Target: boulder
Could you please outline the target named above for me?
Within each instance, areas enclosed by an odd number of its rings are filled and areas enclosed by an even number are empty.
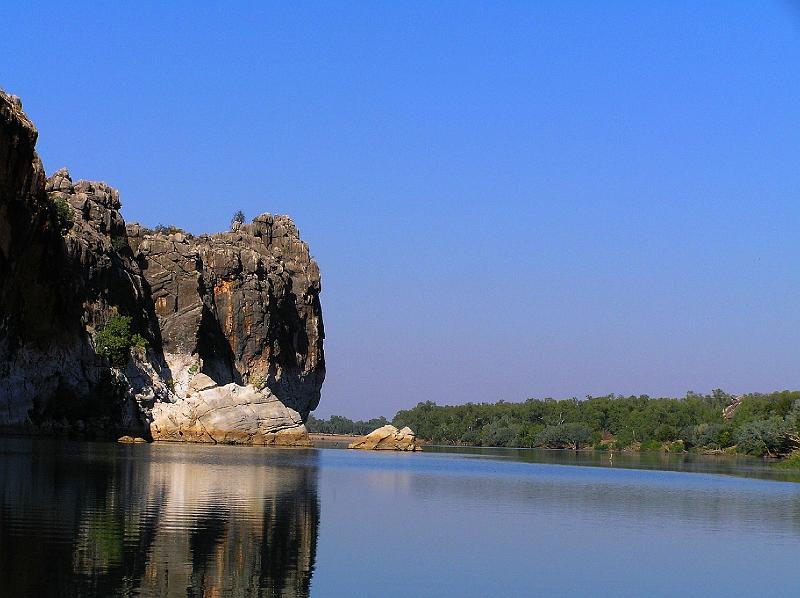
[[[128,435],[124,435],[117,439],[117,443],[129,444],[133,444],[144,443],[148,442],[143,438],[139,437],[133,437]]]
[[[252,387],[232,383],[222,386],[214,385],[196,390],[192,394],[173,403],[157,403],[153,408],[150,429],[153,440],[215,443],[228,444],[311,446],[303,421],[299,413],[288,407],[267,389],[259,390]],[[203,375],[198,373],[192,382]]]
[[[210,389],[218,385],[217,383],[207,375],[202,373],[198,373],[192,377],[189,386],[189,394],[196,392]]]
[[[416,441],[416,435],[409,427],[405,427],[400,430],[389,424],[375,430],[362,438],[351,443],[348,448],[352,449],[375,450],[416,451],[422,450],[420,446]]]

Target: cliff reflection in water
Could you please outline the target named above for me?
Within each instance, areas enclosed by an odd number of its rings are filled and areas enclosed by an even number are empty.
[[[0,571],[10,595],[97,595],[134,594],[148,596],[308,596],[315,558],[319,520],[316,451],[176,445],[120,446],[3,439],[0,468]]]

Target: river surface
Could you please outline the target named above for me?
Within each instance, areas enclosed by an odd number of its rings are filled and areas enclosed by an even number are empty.
[[[617,455],[524,450],[431,448],[423,453],[381,453],[327,449],[285,449],[173,444],[128,445],[0,438],[0,595],[7,596],[493,596],[800,596],[800,483],[755,459],[674,455]]]

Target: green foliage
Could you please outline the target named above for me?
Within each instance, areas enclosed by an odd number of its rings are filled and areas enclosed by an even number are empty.
[[[682,440],[676,440],[668,444],[666,448],[667,452],[674,453],[679,453],[685,451],[685,446]]]
[[[735,438],[738,450],[745,453],[758,456],[767,455],[777,455],[789,449],[789,430],[785,420],[773,415],[770,419],[749,422],[742,426],[736,431]]]
[[[732,422],[734,428],[739,430],[745,427],[750,423],[789,418],[795,403],[800,396],[797,392],[782,391],[766,395],[748,395],[735,412]]]
[[[398,411],[391,423],[398,427],[409,426],[422,438],[436,444],[491,446],[574,448],[591,445],[603,450],[639,446],[641,450],[665,450],[678,453],[688,450],[734,450],[755,455],[783,455],[800,446],[800,391],[791,391],[746,395],[731,420],[725,420],[721,412],[734,398],[716,389],[711,394],[701,395],[691,392],[681,399],[610,395],[576,400],[530,399],[521,403],[471,403],[453,406],[438,405],[431,401],[422,402],[410,409]],[[315,432],[347,434],[364,434],[388,422],[383,418],[358,423],[339,415],[326,420],[309,419],[308,429]]]
[[[307,430],[311,433],[355,435],[364,435],[389,423],[385,417],[374,418],[366,421],[354,421],[342,416],[334,415],[327,419],[318,419],[311,415],[306,423]]]
[[[794,400],[791,407],[785,417],[785,421],[787,425],[789,432],[796,436],[800,434],[800,397],[799,399]]]
[[[153,232],[167,235],[168,234],[173,234],[178,233],[187,234],[186,231],[175,225],[170,224],[170,225],[159,224],[154,227]]]
[[[776,467],[787,469],[796,469],[800,470],[800,450],[794,450],[787,458],[776,464]]]
[[[731,445],[733,441],[733,427],[731,423],[727,422],[722,423],[703,423],[693,426],[689,426],[684,429],[681,434],[681,439],[686,446],[707,449],[720,449]]]
[[[636,438],[632,429],[626,427],[619,430],[614,436],[613,444],[615,448],[621,450],[631,446],[636,442]]]
[[[675,427],[671,425],[667,424],[661,424],[655,428],[653,435],[655,439],[662,442],[671,440],[677,437],[678,433]]]
[[[73,209],[67,201],[61,198],[57,198],[53,203],[53,212],[59,232],[63,235],[67,233],[74,225],[75,222]]]
[[[199,369],[199,365],[198,364],[194,364],[188,369],[188,373],[193,376],[194,375],[198,373]]]
[[[681,452],[688,449],[707,450],[731,449],[738,441],[737,432],[745,442],[741,451],[759,454],[759,449],[776,455],[792,447],[791,438],[800,436],[800,392],[783,391],[765,395],[753,394],[745,397],[731,421],[722,418],[722,411],[734,398],[718,389],[710,394],[702,395],[691,392],[681,399],[613,395],[576,400],[530,399],[521,403],[468,403],[463,405],[445,406],[426,401],[410,409],[399,411],[391,421],[396,427],[409,426],[422,438],[438,444],[464,444],[480,446],[565,447],[587,444],[613,446],[618,450],[641,444],[644,450],[661,450],[664,444],[670,452]],[[777,437],[758,426],[753,430],[748,425],[775,417],[784,423],[784,434]],[[589,431],[589,439],[583,433],[577,438],[566,434],[579,428],[563,428],[567,424],[582,426]],[[758,443],[759,437],[765,442],[763,446]]]
[[[266,386],[266,378],[262,375],[254,375],[249,378],[249,384],[253,386],[257,390],[263,390]]]
[[[137,333],[131,334],[131,317],[118,315],[110,318],[102,329],[97,332],[94,339],[97,354],[107,358],[114,365],[120,367],[127,363],[132,348],[142,351],[146,349],[148,343],[144,337]]]
[[[661,451],[662,447],[662,442],[655,439],[650,439],[652,440],[647,440],[641,443],[639,450],[645,452],[650,452]]]
[[[491,422],[482,430],[481,443],[484,446],[497,446],[501,447],[508,446],[513,446],[520,432],[520,427],[507,415]]]
[[[131,351],[135,353],[139,358],[143,358],[145,355],[146,349],[148,345],[148,341],[141,335],[136,333],[131,336]]]
[[[589,441],[592,433],[586,425],[579,423],[566,423],[544,428],[536,437],[535,442],[536,446],[544,446],[550,448],[570,448],[579,449],[582,444],[586,445]]]

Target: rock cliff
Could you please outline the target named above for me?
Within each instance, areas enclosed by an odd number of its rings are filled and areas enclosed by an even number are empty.
[[[157,232],[123,221],[118,191],[101,182],[73,181],[65,168],[47,178],[34,148],[38,134],[18,99],[0,92],[0,430],[37,433],[62,431],[98,436],[128,433],[162,439],[212,442],[297,443],[306,435],[303,422],[318,403],[325,371],[319,270],[289,217],[261,215],[250,224],[236,223],[230,232],[195,237],[179,231]],[[144,339],[148,349],[132,353],[125,366],[98,355],[96,333],[118,314],[130,318],[130,329]],[[201,374],[206,384],[191,383]]]

